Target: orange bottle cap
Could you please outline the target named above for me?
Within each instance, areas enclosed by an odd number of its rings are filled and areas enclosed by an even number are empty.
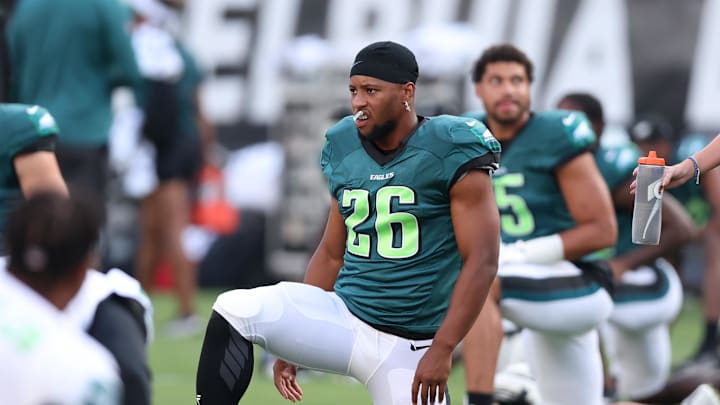
[[[653,165],[664,166],[665,162],[664,158],[657,157],[656,152],[657,151],[651,150],[649,153],[647,157],[642,157],[638,158],[638,164]]]

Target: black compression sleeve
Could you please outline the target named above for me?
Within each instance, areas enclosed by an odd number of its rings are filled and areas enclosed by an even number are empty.
[[[142,319],[137,319],[125,305],[122,298],[113,295],[103,301],[98,305],[95,316],[88,333],[111,352],[119,365],[121,376],[124,386],[124,405],[149,405],[151,401],[151,377],[147,359],[144,328],[142,324]]]

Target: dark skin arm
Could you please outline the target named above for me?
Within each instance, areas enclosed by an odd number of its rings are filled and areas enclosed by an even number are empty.
[[[470,172],[453,186],[450,192],[450,208],[455,236],[460,254],[463,260],[463,266],[454,288],[447,314],[436,334],[432,344],[418,364],[412,386],[413,405],[417,404],[418,394],[422,405],[443,400],[451,367],[453,350],[471,328],[484,302],[497,271],[499,244],[499,216],[492,189],[490,178],[487,172],[475,170]]]
[[[309,262],[305,273],[304,283],[316,286],[328,291],[332,291],[340,269],[343,264],[343,258],[345,250],[347,237],[347,230],[342,216],[339,210],[337,201],[334,197],[331,202],[330,210],[324,233],[320,242]]]
[[[664,193],[662,205],[662,224],[661,239],[659,245],[644,245],[622,255],[614,257],[609,262],[616,280],[627,270],[634,269],[641,265],[649,263],[658,257],[665,255],[694,237],[697,231],[691,218],[684,207],[670,193]],[[620,209],[630,212],[634,206],[634,197],[626,192],[632,180],[628,180],[614,189],[612,195],[615,206]]]
[[[307,267],[304,283],[316,286],[328,291],[332,291],[340,269],[343,264],[343,258],[346,246],[347,232],[343,217],[339,211],[337,199],[333,198],[331,204],[326,227],[321,240]],[[297,366],[277,358],[273,367],[274,383],[281,395],[292,402],[301,401],[303,393],[296,380]]]
[[[564,248],[564,258],[568,260],[576,260],[588,254],[615,245],[617,238],[617,226],[616,219],[609,190],[596,165],[593,156],[589,153],[583,153],[557,169],[556,176],[558,183],[571,216],[576,222],[576,226],[560,233]]]

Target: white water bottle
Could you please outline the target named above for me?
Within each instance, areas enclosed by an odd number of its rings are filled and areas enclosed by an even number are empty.
[[[663,191],[661,185],[665,167],[665,162],[663,158],[658,158],[655,151],[650,151],[648,157],[640,157],[636,181],[637,186],[635,195],[632,226],[632,242],[636,244],[657,245],[660,240],[662,218],[661,214],[662,210],[662,195]]]

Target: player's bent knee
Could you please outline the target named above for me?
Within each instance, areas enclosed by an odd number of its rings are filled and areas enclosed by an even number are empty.
[[[261,311],[261,301],[257,293],[252,289],[237,289],[220,294],[213,305],[213,309],[225,318],[229,320],[232,318],[251,318],[257,316]]]

